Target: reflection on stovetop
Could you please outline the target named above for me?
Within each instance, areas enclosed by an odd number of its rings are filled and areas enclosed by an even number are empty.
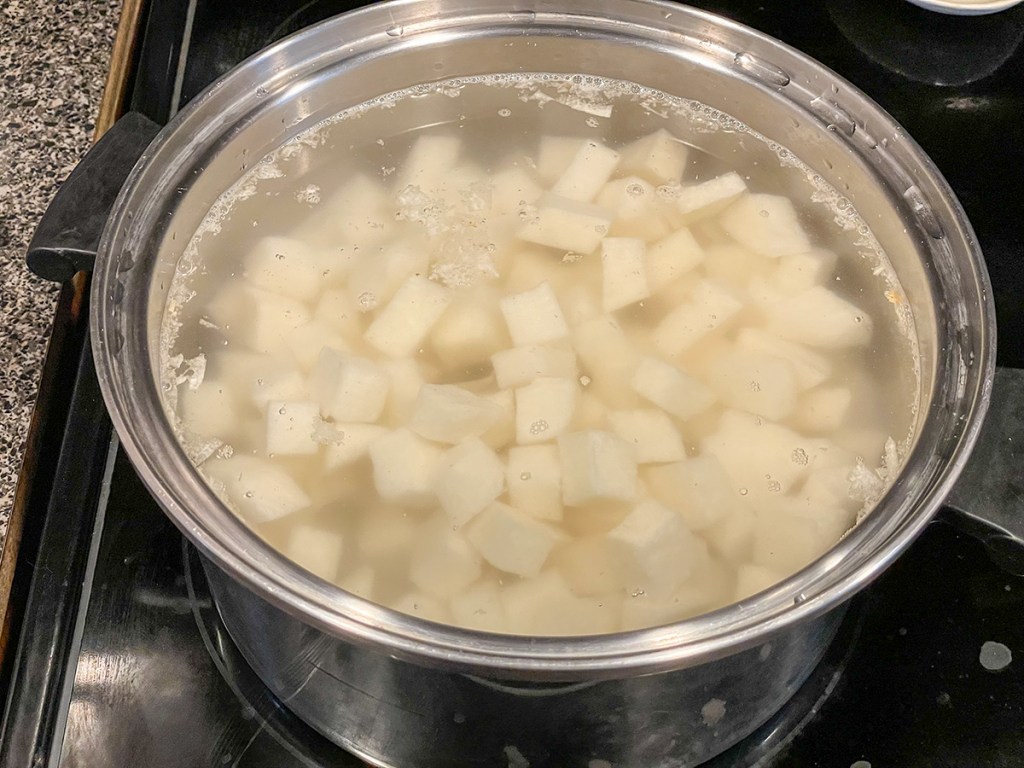
[[[1008,768],[1020,765],[1020,731],[1024,716],[1024,666],[1017,662],[997,673],[986,672],[978,660],[983,642],[996,641],[1016,650],[1024,645],[1024,579],[1005,575],[989,561],[979,543],[938,522],[880,580],[855,602],[827,656],[788,705],[752,737],[708,764],[708,768],[846,766],[863,759],[877,766],[932,768],[939,765]],[[63,744],[59,768],[218,766],[245,768],[360,766],[359,762],[309,729],[263,686],[237,651],[209,600],[202,568],[194,552],[153,503],[123,455],[117,457],[108,507]]]

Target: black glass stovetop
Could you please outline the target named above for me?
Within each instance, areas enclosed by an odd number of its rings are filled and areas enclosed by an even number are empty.
[[[67,421],[45,425],[53,477],[34,496],[16,581],[15,654],[7,654],[0,682],[9,686],[0,741],[0,768],[181,768],[219,766],[282,768],[361,765],[300,722],[262,686],[235,648],[213,609],[195,554],[157,508],[117,446],[99,396],[85,334],[80,327],[60,347]],[[789,704],[758,732],[708,765],[714,768],[1016,768],[1024,765],[1024,579],[999,570],[976,540],[959,531],[954,512],[946,510],[880,580],[856,598],[824,660]],[[899,0],[822,0],[806,3],[722,0],[693,3],[778,37],[834,68],[886,108],[929,153],[955,189],[977,232],[993,280],[1000,335],[999,363],[1024,367],[1024,7],[990,17],[952,18],[930,14]],[[358,5],[338,0],[152,0],[146,3],[128,107],[161,122],[249,54],[290,32]],[[1018,658],[995,672],[982,662],[983,644],[998,642]]]

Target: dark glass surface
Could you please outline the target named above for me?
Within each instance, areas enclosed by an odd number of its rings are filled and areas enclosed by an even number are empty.
[[[40,765],[168,768],[227,765],[243,768],[358,765],[356,761],[312,732],[267,692],[241,659],[212,608],[196,561],[119,452],[111,479],[109,503],[101,504],[95,487],[53,486],[70,520],[87,524],[98,507],[95,572],[68,573],[68,583],[86,583],[84,611],[55,621],[64,638],[79,630],[68,658],[52,668],[75,670],[74,678],[48,680],[45,694],[26,690],[7,701],[5,723],[18,722],[21,742],[44,746],[0,753],[0,766]],[[789,705],[752,737],[712,762],[712,768],[845,768],[862,759],[876,768],[1007,768],[1024,764],[1024,580],[1006,575],[990,562],[981,546],[946,523],[937,523],[856,602],[828,656]],[[950,181],[974,225],[993,277],[1000,332],[1000,364],[1024,365],[1024,9],[982,18],[949,18],[925,12],[899,0],[824,0],[808,3],[724,0],[694,4],[748,24],[807,52],[849,79],[893,114],[925,149]],[[230,67],[283,35],[359,4],[337,0],[256,0],[242,4],[220,0],[150,0],[133,83],[131,106],[162,122]],[[1001,672],[987,673],[978,662],[981,645],[990,640],[1006,644],[1019,658]],[[102,439],[75,457],[84,467],[108,452]],[[21,628],[50,615],[48,606],[35,604]],[[67,434],[83,429],[72,415]],[[32,711],[48,712],[33,724]],[[78,359],[81,347],[66,353]]]

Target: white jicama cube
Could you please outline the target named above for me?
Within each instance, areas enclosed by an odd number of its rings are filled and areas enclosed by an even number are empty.
[[[487,361],[494,353],[509,346],[509,337],[495,298],[490,292],[481,292],[468,300],[458,300],[441,317],[432,330],[430,337],[430,343],[443,366],[464,369]]]
[[[426,277],[429,269],[429,254],[422,244],[412,240],[402,240],[364,254],[353,263],[346,285],[349,292],[358,302],[371,308],[382,306],[389,302],[403,283],[410,275],[422,277]]]
[[[702,280],[694,287],[690,301],[674,309],[659,323],[654,332],[654,342],[658,349],[667,356],[676,356],[713,331],[726,323],[742,309],[742,302],[725,288],[709,280]]]
[[[384,354],[394,358],[408,357],[416,352],[450,303],[450,290],[425,278],[413,276],[404,282],[386,308],[379,313],[371,324],[364,337],[369,344]]]
[[[467,538],[489,563],[500,570],[522,576],[534,576],[541,570],[551,551],[564,537],[556,528],[500,502],[495,502],[479,513],[468,528]]]
[[[504,297],[500,302],[500,309],[505,318],[513,343],[517,346],[539,344],[567,337],[569,331],[556,296],[550,284],[545,282],[532,290]]]
[[[787,255],[779,258],[777,269],[771,281],[775,288],[786,293],[796,293],[815,286],[823,286],[830,282],[834,275],[838,257],[834,252],[818,248],[804,253]]]
[[[377,439],[388,433],[387,428],[372,424],[350,423],[339,423],[334,426],[340,436],[340,441],[333,441],[327,445],[324,464],[326,471],[332,471],[350,465],[367,455],[371,444]]]
[[[268,454],[274,456],[315,454],[320,448],[313,436],[314,428],[320,417],[318,404],[314,402],[302,402],[271,401],[267,403],[266,416],[266,449]]]
[[[529,383],[540,377],[559,377],[573,379],[577,378],[576,355],[567,349],[534,345],[510,348],[496,353],[490,357],[498,386],[501,390],[519,387]]]
[[[319,399],[322,415],[339,422],[375,422],[381,414],[387,399],[389,384],[389,378],[385,369],[370,360],[328,348],[322,350],[313,373],[313,387]]]
[[[776,261],[752,252],[738,244],[726,241],[710,247],[706,250],[705,268],[707,277],[742,291],[749,290],[753,278],[767,278],[777,266]]]
[[[330,276],[333,280],[337,273],[344,273],[346,266],[360,249],[368,248],[381,241],[388,231],[388,223],[394,219],[393,201],[383,185],[377,180],[363,173],[347,174],[346,179],[337,192],[317,205],[311,216],[296,228],[294,235],[297,239],[324,247],[339,255],[340,261],[332,268]]]
[[[422,592],[441,599],[448,599],[461,592],[478,579],[481,573],[482,561],[480,555],[461,533],[453,532],[447,519],[437,519],[429,522],[420,529],[418,542],[414,546],[410,561],[409,575],[412,582]]]
[[[319,300],[314,311],[314,319],[334,329],[350,342],[359,339],[362,334],[362,313],[356,300],[348,290],[343,288],[332,288],[324,291]]]
[[[518,230],[518,237],[523,240],[562,250],[585,254],[593,252],[608,231],[615,214],[598,206],[547,193],[537,200],[535,215]]]
[[[578,431],[590,429],[605,429],[611,426],[607,422],[608,408],[602,400],[594,394],[584,390],[578,398],[571,426],[572,431]]]
[[[755,521],[753,512],[749,509],[745,508],[738,512],[726,515],[708,528],[701,531],[702,536],[714,550],[727,560],[733,563],[741,563],[749,559],[752,555],[755,532]],[[738,490],[733,490],[738,496]]]
[[[245,284],[231,283],[209,304],[208,313],[215,324],[247,348],[260,353],[274,353],[283,349],[291,332],[311,319],[310,311],[305,303]]]
[[[745,351],[730,351],[716,357],[710,366],[707,381],[718,393],[722,401],[735,408],[761,415],[773,420],[781,420],[793,413],[797,402],[797,386],[792,366],[785,360],[768,354]]]
[[[630,587],[652,588],[658,592],[665,592],[677,586],[689,576],[698,545],[693,535],[676,512],[654,500],[646,500],[635,506],[622,522],[607,534],[608,540],[617,546],[625,562],[626,578],[630,580]]]
[[[602,300],[603,308],[606,313],[614,311],[638,302],[650,295],[646,277],[645,258],[645,246],[643,240],[632,238],[604,238],[601,245],[602,273]]]
[[[828,541],[813,521],[798,516],[763,512],[758,514],[755,535],[753,558],[753,563],[787,575],[800,570],[825,552],[835,541]]]
[[[809,432],[830,433],[840,428],[846,420],[852,399],[852,392],[848,387],[835,386],[831,387],[821,387],[807,391],[801,398],[795,417],[796,426]]]
[[[646,468],[642,476],[653,497],[679,512],[689,528],[695,531],[703,531],[715,525],[729,515],[746,513],[742,506],[740,494],[717,459],[710,455],[699,455],[684,461]]]
[[[561,468],[557,446],[547,444],[514,447],[509,448],[507,463],[506,481],[510,502],[515,508],[538,519],[556,521],[561,520],[563,515],[561,483]]]
[[[760,565],[746,563],[740,565],[737,572],[737,582],[734,597],[736,601],[745,599],[767,590],[779,583],[788,575]]]
[[[198,388],[193,390],[186,386],[179,388],[177,409],[184,426],[198,435],[223,438],[237,427],[239,419],[239,410],[233,389],[229,383],[207,377]]]
[[[591,202],[611,176],[619,162],[619,153],[595,140],[589,139],[582,142],[569,165],[550,190],[555,194],[570,199],[585,202]]]
[[[461,527],[495,500],[504,490],[505,468],[492,449],[476,438],[471,438],[450,449],[441,458],[436,481],[436,491],[439,502],[454,527]]]
[[[667,210],[657,195],[654,186],[638,176],[629,176],[609,181],[597,196],[596,203],[604,209],[616,212],[610,233],[615,236],[640,238],[646,242],[658,240],[670,234],[673,229],[667,215]]]
[[[651,292],[656,292],[688,273],[705,260],[705,252],[688,228],[681,228],[654,243],[647,249],[645,257],[647,279]]]
[[[736,172],[730,172],[695,185],[681,187],[676,196],[676,209],[686,222],[692,222],[715,215],[725,209],[747,190],[744,180]]]
[[[381,499],[411,506],[425,506],[435,503],[434,487],[436,479],[436,472],[441,454],[440,449],[422,439],[407,429],[401,428],[380,437],[371,443],[368,450],[373,467],[374,484]]]
[[[795,208],[789,199],[782,196],[758,193],[742,196],[722,213],[719,219],[722,227],[732,238],[752,251],[775,258],[787,255],[805,253],[811,249],[810,241],[799,222]]]
[[[515,617],[516,627],[521,633],[537,636],[555,636],[601,634],[618,629],[618,612],[606,599],[593,597],[576,597],[565,580],[557,571],[549,569],[534,577],[522,580],[505,588],[501,596],[506,616]]]
[[[294,238],[278,236],[269,236],[260,239],[243,258],[243,274],[246,280],[270,292],[282,294],[301,301],[308,301],[315,297],[326,284],[325,272],[329,272],[332,266],[341,260],[339,255],[313,247],[308,243]]]
[[[591,502],[609,500],[630,501],[635,498],[637,486],[637,465],[630,445],[612,433],[596,430],[589,430],[562,435],[558,440],[562,471],[562,493],[563,503],[569,506],[580,506]]]
[[[626,411],[612,411],[608,413],[608,419],[612,430],[628,443],[633,446],[638,464],[680,461],[685,457],[685,451],[681,436],[669,417],[662,410],[652,409],[639,409]]]
[[[542,135],[539,141],[536,166],[538,177],[547,185],[551,185],[563,174],[573,160],[580,148],[580,138],[571,136],[560,136]]]
[[[292,528],[283,552],[292,560],[306,570],[327,581],[334,581],[338,574],[344,550],[344,540],[339,532],[304,524]]]
[[[450,601],[451,614],[459,626],[480,631],[497,632],[508,632],[509,622],[505,615],[499,586],[493,580],[482,580],[472,585],[463,592],[456,595]]]
[[[591,380],[587,388],[610,403],[628,405],[632,395],[631,379],[639,358],[635,345],[626,337],[619,323],[612,316],[602,315],[579,325],[573,332],[573,344],[582,367]]]
[[[577,394],[577,383],[571,379],[543,377],[515,390],[516,424],[516,441],[521,445],[546,442],[556,438],[564,432],[572,420]]]
[[[638,365],[632,378],[631,384],[635,392],[669,413],[685,421],[709,408],[715,401],[714,394],[705,386],[672,365],[654,357],[645,357]]]
[[[361,520],[356,535],[356,549],[360,555],[370,561],[382,562],[396,560],[404,561],[408,559],[408,554],[418,539],[419,527],[405,511],[385,506],[370,510]]]
[[[224,489],[228,500],[247,521],[259,523],[272,521],[303,509],[311,503],[309,498],[286,470],[270,461],[249,456],[235,455],[229,458],[209,460],[202,465],[203,473]]]
[[[486,398],[456,385],[425,384],[420,389],[409,426],[416,433],[432,441],[454,444],[467,438],[481,435],[499,419],[501,411],[499,406]]]
[[[425,383],[419,366],[413,358],[405,358],[384,361],[380,365],[386,372],[390,381],[390,385],[384,414],[387,422],[393,425],[400,425],[406,423],[412,416],[420,389]]]
[[[373,589],[375,581],[375,571],[370,565],[362,565],[350,571],[335,579],[335,583],[345,591],[368,600],[372,598]]]
[[[832,368],[827,358],[807,348],[757,328],[743,328],[736,334],[736,341],[738,347],[756,352],[768,354],[787,361],[792,366],[797,386],[801,389],[808,389],[823,383],[831,376]]]
[[[623,564],[617,555],[616,547],[605,535],[574,539],[559,547],[552,556],[553,565],[568,583],[574,594],[581,596],[593,596],[613,593],[623,589]]]
[[[622,149],[618,170],[622,173],[639,175],[656,184],[678,181],[681,177],[686,164],[688,152],[688,147],[664,129],[660,129],[632,142]]]
[[[514,395],[511,390],[501,390],[485,395],[486,399],[495,404],[498,408],[499,414],[497,420],[480,436],[482,441],[495,450],[504,448],[514,441],[515,435],[515,418]]]
[[[314,319],[289,333],[286,340],[286,344],[293,357],[305,371],[311,370],[316,364],[322,349],[326,347],[345,352],[350,351],[350,343],[339,333],[325,323]]]
[[[564,272],[560,258],[555,256],[549,250],[530,247],[517,253],[511,258],[503,275],[504,279],[504,288],[507,293],[517,293],[526,292],[536,288],[543,283],[554,280],[558,284]]]
[[[543,189],[529,172],[522,168],[516,167],[511,167],[495,173],[491,179],[491,209],[495,214],[515,213],[532,204],[542,195]]]
[[[419,186],[424,192],[434,189],[442,184],[447,176],[455,167],[461,152],[461,140],[455,135],[429,134],[418,136],[402,164],[393,189],[400,192],[410,185]]]
[[[769,328],[779,335],[792,341],[820,348],[835,349],[866,345],[871,338],[873,327],[872,319],[862,310],[824,287],[816,286],[768,307]]]
[[[560,306],[562,307],[564,316],[571,327],[575,327],[602,314],[600,304],[600,297],[597,290],[591,285],[591,281],[569,281],[565,284],[559,286],[558,294]]]

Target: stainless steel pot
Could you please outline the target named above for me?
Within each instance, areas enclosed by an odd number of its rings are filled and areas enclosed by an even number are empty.
[[[600,759],[617,766],[690,766],[717,754],[748,733],[780,707],[814,668],[837,627],[846,600],[880,574],[925,526],[950,491],[979,433],[994,377],[994,315],[986,272],[969,223],[937,169],[892,119],[850,84],[802,54],[750,29],[679,5],[638,0],[398,0],[329,20],[275,45],[231,71],[181,113],[146,148],[115,202],[97,251],[91,327],[99,377],[115,426],[142,479],[166,512],[202,552],[215,600],[235,641],[272,690],[294,711],[330,738],[382,766],[581,765]],[[190,464],[165,420],[157,385],[157,332],[171,274],[189,237],[217,197],[241,176],[248,163],[340,109],[418,82],[458,76],[517,71],[577,72],[634,81],[719,108],[789,149],[851,200],[890,256],[915,313],[921,344],[921,417],[917,441],[898,480],[871,515],[821,559],[766,593],[704,616],[664,627],[597,637],[549,639],[491,635],[436,625],[371,604],[307,575],[260,540],[216,498]]]

